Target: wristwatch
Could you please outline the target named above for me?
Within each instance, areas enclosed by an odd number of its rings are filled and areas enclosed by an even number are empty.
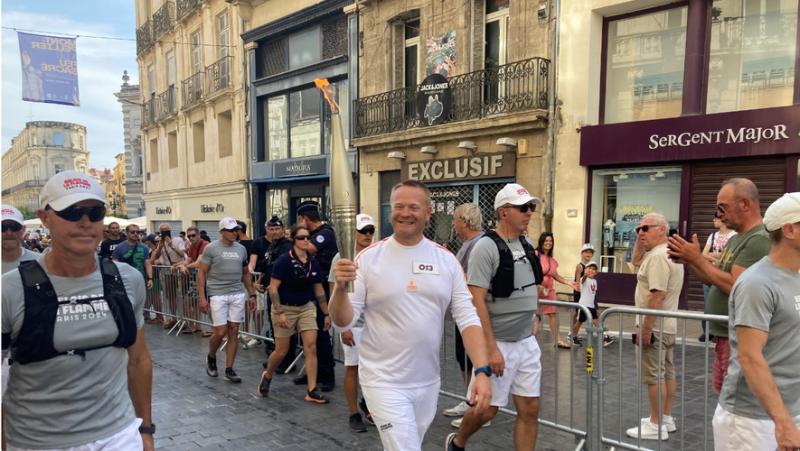
[[[156,427],[155,423],[151,423],[151,425],[149,426],[140,426],[139,429],[140,434],[154,434],[156,431]]]
[[[483,373],[490,377],[493,375],[489,366],[482,366],[484,367],[477,368],[474,370],[474,374],[476,377],[479,373]]]
[[[325,312],[324,317],[329,317],[330,316],[327,312],[326,314]]]
[[[257,295],[255,294],[251,294],[250,297],[252,298],[253,297],[257,297]]]

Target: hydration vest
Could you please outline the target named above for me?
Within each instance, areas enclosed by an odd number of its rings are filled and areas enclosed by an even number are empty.
[[[332,266],[332,262],[338,252],[338,246],[328,246],[326,249],[320,250],[315,254],[315,257],[319,263],[322,271],[325,275],[329,274]],[[324,223],[310,234],[310,239],[314,239],[322,230],[328,229],[335,233],[334,229],[328,224]]]
[[[485,232],[485,236],[493,240],[498,249],[500,258],[499,264],[496,272],[491,281],[491,288],[489,291],[492,295],[495,301],[499,298],[508,298],[514,291],[523,290],[528,287],[541,284],[543,280],[543,271],[538,257],[533,247],[522,234],[519,238],[520,242],[533,271],[535,282],[518,288],[514,286],[514,268],[515,264],[513,254],[505,241],[494,231],[490,231]]]
[[[262,260],[258,269],[263,275],[265,281],[268,285],[272,273],[275,261],[282,255],[281,249],[285,243],[292,243],[287,238],[281,237],[274,243],[270,243],[263,260]]]
[[[118,337],[112,344],[82,349],[78,349],[59,352],[54,348],[54,330],[59,307],[66,304],[91,304],[92,299],[69,301],[59,301],[51,281],[38,262],[32,261],[20,266],[19,270],[23,284],[25,305],[23,322],[19,334],[12,343],[13,359],[15,363],[25,364],[48,360],[61,355],[81,355],[85,361],[85,352],[112,346],[122,348],[128,348],[136,342],[137,329],[134,311],[126,291],[118,269],[111,259],[103,258],[99,261],[103,281],[104,297],[119,331]]]

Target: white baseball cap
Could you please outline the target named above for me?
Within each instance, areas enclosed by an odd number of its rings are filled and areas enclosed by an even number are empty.
[[[75,171],[67,170],[54,175],[45,185],[40,193],[41,203],[45,207],[49,205],[54,211],[61,211],[81,201],[88,200],[97,200],[106,205],[105,192],[101,185],[93,178],[83,173]]]
[[[597,263],[593,261],[590,261],[590,262],[586,264],[587,269],[590,266],[594,266],[596,269],[599,268],[599,267]]]
[[[373,218],[371,216],[364,214],[358,214],[356,220],[357,218],[357,224],[356,226],[357,230],[361,230],[365,227],[370,225],[374,227],[375,225]]]
[[[590,250],[594,252],[595,250],[593,245],[589,243],[587,243],[582,246],[581,252],[585,251]]]
[[[230,217],[224,217],[219,223],[219,228],[220,230],[227,229],[236,229],[240,228],[240,227],[236,220]]]
[[[495,210],[507,204],[516,205],[522,205],[531,202],[539,205],[542,201],[538,198],[531,196],[525,188],[518,184],[508,184],[497,193],[494,204]]]
[[[787,193],[770,205],[766,211],[763,220],[766,229],[771,232],[779,229],[785,224],[791,224],[800,222],[800,192]]]
[[[2,221],[8,220],[12,220],[24,226],[24,218],[20,211],[11,205],[3,204],[2,207]]]

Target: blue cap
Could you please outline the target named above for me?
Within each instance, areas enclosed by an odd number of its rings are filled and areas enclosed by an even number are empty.
[[[154,244],[156,244],[156,236],[155,234],[151,234],[146,236],[146,239]]]
[[[268,222],[268,227],[279,226],[283,227],[284,225],[280,219],[275,214]]]
[[[311,211],[319,211],[319,203],[315,201],[309,200],[303,202],[298,206],[297,211],[297,215],[301,215],[306,212]]]

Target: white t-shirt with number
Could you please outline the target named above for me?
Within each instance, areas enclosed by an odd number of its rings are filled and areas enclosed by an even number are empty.
[[[472,325],[480,326],[480,320],[472,303],[472,297],[467,287],[462,267],[452,253],[426,238],[414,246],[403,246],[390,237],[363,250],[356,258],[357,276],[350,298],[354,311],[351,327],[363,312],[366,320],[360,345],[359,366],[359,380],[364,387],[411,388],[428,386],[440,380],[439,353],[443,330],[445,313],[449,308],[461,332]]]

